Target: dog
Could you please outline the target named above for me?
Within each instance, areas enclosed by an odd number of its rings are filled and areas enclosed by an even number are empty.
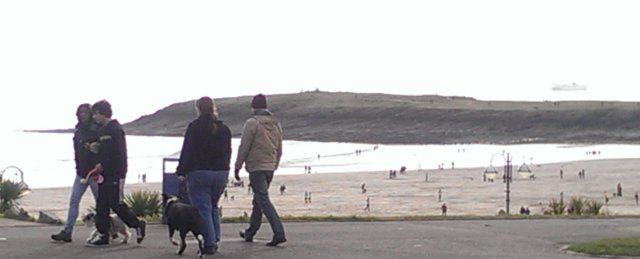
[[[112,239],[116,239],[120,236],[122,236],[121,244],[127,244],[131,235],[126,225],[120,218],[115,215],[109,215],[110,222],[109,235]],[[95,225],[95,216],[96,216],[94,212],[89,212],[82,217],[82,220],[86,227],[93,228]],[[87,242],[93,239],[100,234],[99,233],[96,228],[90,235]]]
[[[198,254],[201,258],[203,256],[202,252],[204,248],[203,239],[203,235],[201,229],[203,225],[203,221],[197,209],[193,206],[179,201],[178,197],[162,194],[165,207],[164,212],[166,216],[169,230],[169,239],[172,244],[179,247],[175,254],[182,255],[186,247],[185,239],[188,232],[192,232],[198,243]],[[179,230],[180,242],[179,244],[173,240],[173,235],[176,230]]]

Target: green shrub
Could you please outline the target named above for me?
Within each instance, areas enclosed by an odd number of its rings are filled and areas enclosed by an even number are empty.
[[[160,213],[161,205],[161,200],[159,192],[140,191],[136,191],[131,193],[125,197],[124,201],[131,209],[134,214],[139,217],[151,217]]]
[[[588,200],[582,197],[572,197],[569,202],[568,209],[569,213],[573,215],[581,215],[585,213],[586,207],[588,203]]]
[[[25,186],[20,183],[16,183],[10,180],[2,180],[0,183],[0,212],[4,212],[9,209],[12,205],[17,204],[17,200],[21,198],[26,194],[28,190]]]
[[[591,199],[586,203],[585,214],[592,215],[599,215],[600,213],[601,208],[604,206],[604,203],[600,201]]]
[[[558,202],[556,199],[552,199],[551,201],[550,199],[548,206],[550,210],[552,215],[563,215],[566,208],[566,203],[565,205],[562,201]]]

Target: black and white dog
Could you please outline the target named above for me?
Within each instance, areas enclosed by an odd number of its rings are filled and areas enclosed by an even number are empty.
[[[174,245],[179,245],[179,249],[176,253],[181,256],[186,247],[185,239],[188,232],[192,232],[198,243],[198,255],[202,258],[203,244],[203,237],[201,229],[203,222],[201,217],[196,208],[188,204],[180,202],[177,197],[163,194],[163,199],[165,206],[164,212],[167,218],[167,222],[169,230],[169,234],[170,242]],[[173,240],[173,235],[176,230],[179,230],[180,242],[179,244]]]
[[[131,235],[126,225],[120,218],[115,215],[110,215],[110,221],[109,236],[113,239],[117,239],[120,235],[122,238],[121,244],[127,244]],[[93,228],[95,225],[95,212],[89,212],[82,217],[82,220],[86,227]],[[95,238],[99,233],[95,228],[86,241],[89,241]]]

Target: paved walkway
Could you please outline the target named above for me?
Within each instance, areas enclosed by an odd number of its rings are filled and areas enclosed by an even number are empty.
[[[552,220],[513,220],[439,221],[401,222],[357,222],[285,223],[289,242],[282,247],[271,248],[264,245],[270,239],[270,229],[266,224],[254,243],[243,243],[237,235],[237,230],[242,228],[244,224],[223,224],[223,240],[220,244],[220,252],[208,258],[582,258],[580,256],[565,254],[559,250],[562,246],[570,243],[619,236],[640,236],[640,219],[554,219]],[[166,225],[150,225],[148,229],[148,237],[143,244],[114,245],[104,248],[84,247],[84,240],[91,230],[81,226],[77,226],[74,242],[69,244],[54,243],[49,240],[49,235],[60,230],[58,226],[28,226],[0,227],[0,250],[4,258],[173,258],[175,248],[168,243]],[[195,244],[191,243],[185,252],[185,258],[196,258]]]

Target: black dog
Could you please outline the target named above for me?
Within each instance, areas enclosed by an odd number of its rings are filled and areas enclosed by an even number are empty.
[[[181,256],[186,247],[185,239],[188,232],[191,231],[197,240],[199,249],[197,254],[202,258],[203,244],[203,237],[201,229],[203,222],[201,217],[196,208],[188,204],[180,202],[178,198],[176,197],[163,194],[163,200],[166,205],[164,212],[167,217],[167,222],[169,229],[169,236],[170,240],[173,245],[179,245],[179,249],[176,253]],[[173,240],[174,231],[179,229],[181,241],[179,244]]]

